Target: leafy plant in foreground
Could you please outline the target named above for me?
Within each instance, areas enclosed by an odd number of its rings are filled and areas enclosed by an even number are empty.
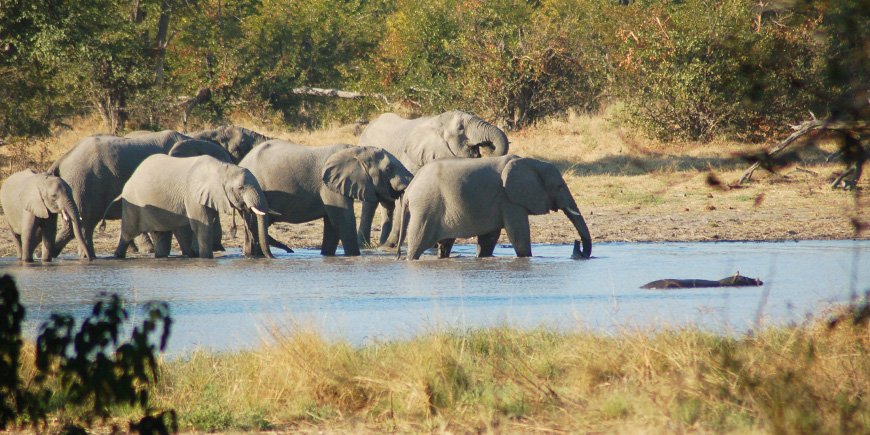
[[[0,386],[4,398],[0,403],[0,428],[20,420],[25,412],[31,424],[45,422],[49,413],[58,412],[66,423],[63,430],[67,432],[81,432],[97,418],[110,418],[112,406],[124,405],[142,408],[144,415],[138,422],[130,422],[129,429],[141,433],[169,433],[177,430],[176,416],[173,410],[159,412],[149,406],[149,389],[159,376],[155,353],[165,349],[172,325],[168,304],[164,302],[148,302],[145,307],[145,318],[140,325],[133,326],[128,340],[122,341],[120,337],[130,316],[118,295],[103,295],[78,329],[74,317],[64,314],[54,314],[42,325],[36,342],[35,359],[36,373],[32,387],[22,385],[19,377],[21,346],[21,325],[25,312],[18,299],[18,292],[12,277],[0,277],[0,364],[3,368]],[[67,412],[76,408],[76,414]]]

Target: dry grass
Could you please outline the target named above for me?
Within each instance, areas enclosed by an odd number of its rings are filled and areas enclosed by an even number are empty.
[[[650,333],[636,331],[607,336],[581,332],[563,334],[541,330],[526,331],[507,328],[433,333],[407,341],[389,342],[357,348],[341,342],[328,342],[314,332],[303,330],[276,334],[276,343],[255,351],[226,354],[200,352],[163,365],[162,380],[155,398],[161,405],[177,409],[183,428],[195,430],[278,430],[344,432],[590,432],[661,432],[692,431],[705,432],[866,433],[870,428],[870,406],[865,393],[870,390],[870,328],[843,322],[832,330],[820,320],[800,327],[766,329],[752,336],[725,337],[689,329]]]
[[[851,219],[862,220],[869,201],[866,197],[830,189],[829,182],[843,167],[837,163],[824,163],[823,157],[835,148],[833,144],[806,150],[800,167],[790,167],[777,174],[758,171],[752,184],[734,189],[709,185],[708,177],[712,174],[726,185],[736,180],[748,165],[739,158],[739,154],[758,150],[758,146],[720,140],[709,143],[692,142],[663,144],[637,137],[613,122],[606,111],[602,116],[569,114],[561,118],[554,118],[526,130],[509,133],[512,153],[549,160],[560,167],[589,225],[594,241],[670,241],[825,239],[866,238],[870,233],[857,231]],[[17,142],[0,148],[0,180],[23,167],[45,168],[82,137],[103,130],[98,118],[84,118],[71,122],[73,128],[62,131],[48,140],[23,143]],[[336,125],[316,131],[290,131],[240,115],[234,123],[274,137],[311,145],[357,142],[354,125]],[[541,243],[566,243],[577,237],[569,221],[559,214],[532,217],[532,240]],[[279,224],[273,228],[274,236],[292,246],[317,247],[321,242],[322,223],[314,222],[300,225]],[[107,232],[96,237],[97,252],[104,254],[114,249],[117,228],[111,222]],[[0,236],[0,256],[14,255],[14,247]],[[242,243],[225,233],[226,246],[238,246]],[[859,186],[864,191],[870,186],[870,177],[864,177]],[[224,229],[230,229],[229,217],[224,217]]]

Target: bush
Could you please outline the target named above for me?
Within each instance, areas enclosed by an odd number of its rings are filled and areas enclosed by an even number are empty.
[[[813,53],[812,29],[805,28],[805,21],[780,28],[780,11],[761,11],[753,3],[742,0],[729,0],[713,3],[692,0],[678,3],[654,2],[650,4],[632,4],[618,30],[621,43],[618,48],[617,94],[627,105],[627,121],[662,140],[689,139],[707,140],[718,134],[729,132],[750,140],[783,128],[786,121],[793,120],[808,109],[812,94],[809,89],[794,86],[798,79],[813,81],[812,67]]]
[[[11,277],[5,275],[0,278],[0,381],[0,430],[11,424],[29,423],[34,426],[46,421],[49,414],[58,416],[65,432],[83,432],[83,426],[90,426],[95,418],[105,419],[111,416],[111,407],[132,406],[140,408],[144,415],[139,421],[130,421],[130,430],[142,433],[165,433],[176,430],[176,416],[173,410],[159,412],[149,406],[150,388],[157,379],[156,352],[165,350],[172,322],[167,303],[148,303],[145,307],[146,316],[141,324],[132,328],[129,340],[119,342],[119,337],[130,316],[117,295],[107,296],[95,304],[91,313],[77,329],[74,317],[63,314],[53,314],[40,328],[35,351],[35,374],[32,380],[23,383],[19,375],[22,348],[21,327],[26,312],[19,302],[18,291]]]

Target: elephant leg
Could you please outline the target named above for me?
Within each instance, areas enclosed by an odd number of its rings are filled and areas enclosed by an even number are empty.
[[[348,204],[344,207],[326,206],[326,213],[342,244],[345,256],[360,256],[360,250],[356,232],[356,221],[354,216],[352,200],[348,200]],[[333,256],[335,254],[333,249]]]
[[[21,236],[10,229],[8,230],[12,237],[12,239],[15,245],[17,254],[17,258],[22,258],[22,247]]]
[[[116,249],[113,255],[117,258],[125,258],[129,246],[132,242],[134,237],[133,235],[126,234],[122,229]]]
[[[150,233],[150,238],[153,243],[153,249],[155,258],[164,258],[169,256],[171,249],[171,241],[172,233],[165,231],[154,231]]]
[[[512,209],[508,210],[504,213],[504,221],[506,233],[518,257],[528,257],[532,256],[528,215],[525,211],[518,206],[514,206]]]
[[[138,215],[134,212],[129,211],[128,209],[123,208],[118,243],[115,251],[113,255],[117,258],[125,258],[128,248],[135,238],[139,233],[138,228]]]
[[[173,231],[174,236],[178,242],[182,255],[192,258],[198,255],[196,244],[196,241],[192,232],[190,226],[184,226]]]
[[[385,244],[393,233],[393,223],[397,217],[396,212],[395,202],[388,202],[384,201],[380,203],[382,207],[382,213],[381,230],[379,243],[382,245]],[[395,247],[398,239],[398,229],[396,227],[395,236],[391,247]]]
[[[440,259],[449,258],[453,246],[455,242],[455,237],[450,239],[443,239],[438,242],[438,256]]]
[[[82,225],[83,235],[86,243],[86,247],[84,248],[88,253],[91,258],[96,258],[93,239],[94,232],[96,224]],[[82,249],[80,246],[80,250]]]
[[[156,249],[155,243],[156,243],[148,233],[138,234],[131,246],[134,250],[134,252],[150,253],[154,253]]]
[[[371,246],[371,227],[378,204],[375,202],[363,201],[362,204],[359,226],[357,233],[359,243],[363,246]]]
[[[37,234],[38,228],[35,217],[26,212],[26,215],[23,220],[22,225],[22,232],[21,236],[22,240],[21,247],[21,254],[20,259],[25,262],[33,262],[33,253],[36,247],[38,239]]]
[[[338,232],[331,222],[328,216],[324,216],[323,229],[323,236],[321,248],[321,255],[328,256],[335,256],[339,240]]]
[[[213,237],[213,242],[212,246],[213,251],[219,252],[223,252],[226,250],[222,244],[222,233],[223,233],[219,214],[215,213],[212,225]]]
[[[63,219],[60,223],[60,231],[56,231],[56,235],[51,256],[54,258],[58,257],[65,247],[75,236],[71,225]],[[79,253],[82,254],[85,248],[79,247]]]
[[[213,240],[212,226],[208,223],[211,221],[210,217],[204,221],[201,221],[193,219],[191,221],[191,226],[198,248],[198,254],[199,258],[213,258],[212,244]]]
[[[384,231],[382,228],[381,237],[381,246],[385,248],[395,248],[398,242],[399,230],[398,225],[391,225],[390,231]],[[390,222],[399,222],[398,207],[394,207],[391,213],[392,217]]]
[[[492,257],[494,250],[499,238],[501,233],[501,229],[485,234],[478,236],[477,253],[477,257]]]
[[[54,244],[56,235],[57,223],[57,215],[53,214],[48,219],[44,220],[41,230],[42,234],[42,243],[41,260],[44,262],[50,262],[52,258],[52,254],[54,251]]]
[[[425,219],[425,217],[415,214],[411,214],[410,221],[408,225],[408,251],[407,258],[410,260],[417,260],[428,249],[436,245],[438,238],[433,223]]]

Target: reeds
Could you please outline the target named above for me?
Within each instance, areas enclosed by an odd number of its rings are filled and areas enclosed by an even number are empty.
[[[200,430],[301,429],[336,431],[420,431],[483,432],[635,431],[670,432],[683,430],[725,432],[770,431],[785,433],[866,433],[870,428],[870,407],[866,395],[870,388],[870,328],[844,320],[833,327],[819,321],[800,326],[768,328],[751,335],[730,337],[689,329],[654,332],[628,331],[611,336],[587,332],[562,333],[545,330],[521,330],[508,327],[431,333],[413,339],[354,347],[344,342],[329,342],[317,333],[303,330],[276,336],[274,342],[253,351],[219,354],[200,351],[163,365],[162,380],[154,398],[162,406],[177,409],[183,428]]]

